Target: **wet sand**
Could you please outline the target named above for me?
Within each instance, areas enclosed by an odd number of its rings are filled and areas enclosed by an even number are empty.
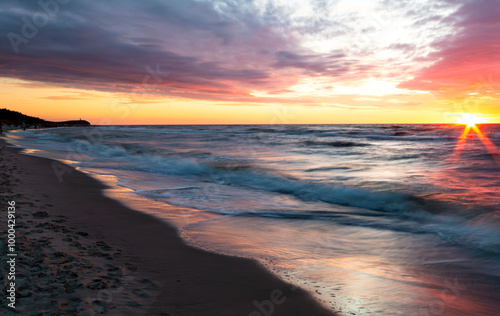
[[[16,312],[23,315],[93,315],[97,314],[124,315],[311,315],[333,315],[307,292],[283,281],[268,271],[256,261],[211,253],[188,246],[181,240],[173,227],[149,215],[129,208],[103,195],[104,185],[90,176],[53,160],[20,154],[18,149],[6,147],[0,138],[1,208],[7,210],[9,200],[16,202]],[[13,314],[4,295],[0,305],[0,315]],[[2,212],[1,222],[4,230],[7,226],[6,212]],[[6,273],[1,273],[0,282],[6,283]],[[2,239],[2,253],[6,252],[6,241]]]

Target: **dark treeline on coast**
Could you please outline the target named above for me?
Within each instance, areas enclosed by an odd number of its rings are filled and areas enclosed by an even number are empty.
[[[91,124],[87,121],[79,119],[80,120],[74,120],[58,122],[48,121],[39,118],[26,115],[16,111],[12,111],[4,108],[5,109],[0,109],[0,122],[3,126],[8,125],[14,127],[21,127],[24,121],[27,128],[32,127],[51,127],[74,126],[90,126]]]

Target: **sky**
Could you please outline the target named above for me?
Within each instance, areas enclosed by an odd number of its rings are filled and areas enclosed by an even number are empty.
[[[322,124],[367,123],[455,123],[464,113],[473,114],[485,122],[500,124],[500,6],[493,0],[228,0],[111,0],[105,1],[45,0],[36,1],[2,0],[0,6],[0,107],[51,120],[85,119],[94,124]]]

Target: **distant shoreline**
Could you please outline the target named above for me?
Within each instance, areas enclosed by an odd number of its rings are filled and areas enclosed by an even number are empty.
[[[56,122],[44,120],[37,117],[32,117],[16,111],[12,111],[4,108],[0,110],[0,122],[1,126],[17,127],[21,129],[41,128],[62,127],[66,127],[77,126],[75,127],[91,126],[90,122],[81,119],[77,120],[72,120]]]

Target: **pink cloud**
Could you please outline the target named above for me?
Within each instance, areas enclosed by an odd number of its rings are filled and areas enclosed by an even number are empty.
[[[428,56],[427,60],[436,60],[434,64],[418,72],[414,79],[401,83],[398,87],[408,89],[434,91],[442,91],[450,96],[463,96],[467,93],[475,92],[498,96],[499,84],[493,81],[500,78],[500,18],[500,7],[496,1],[484,0],[478,1],[467,1],[455,14],[447,19],[454,22],[458,32],[455,36],[433,44],[438,51]]]

